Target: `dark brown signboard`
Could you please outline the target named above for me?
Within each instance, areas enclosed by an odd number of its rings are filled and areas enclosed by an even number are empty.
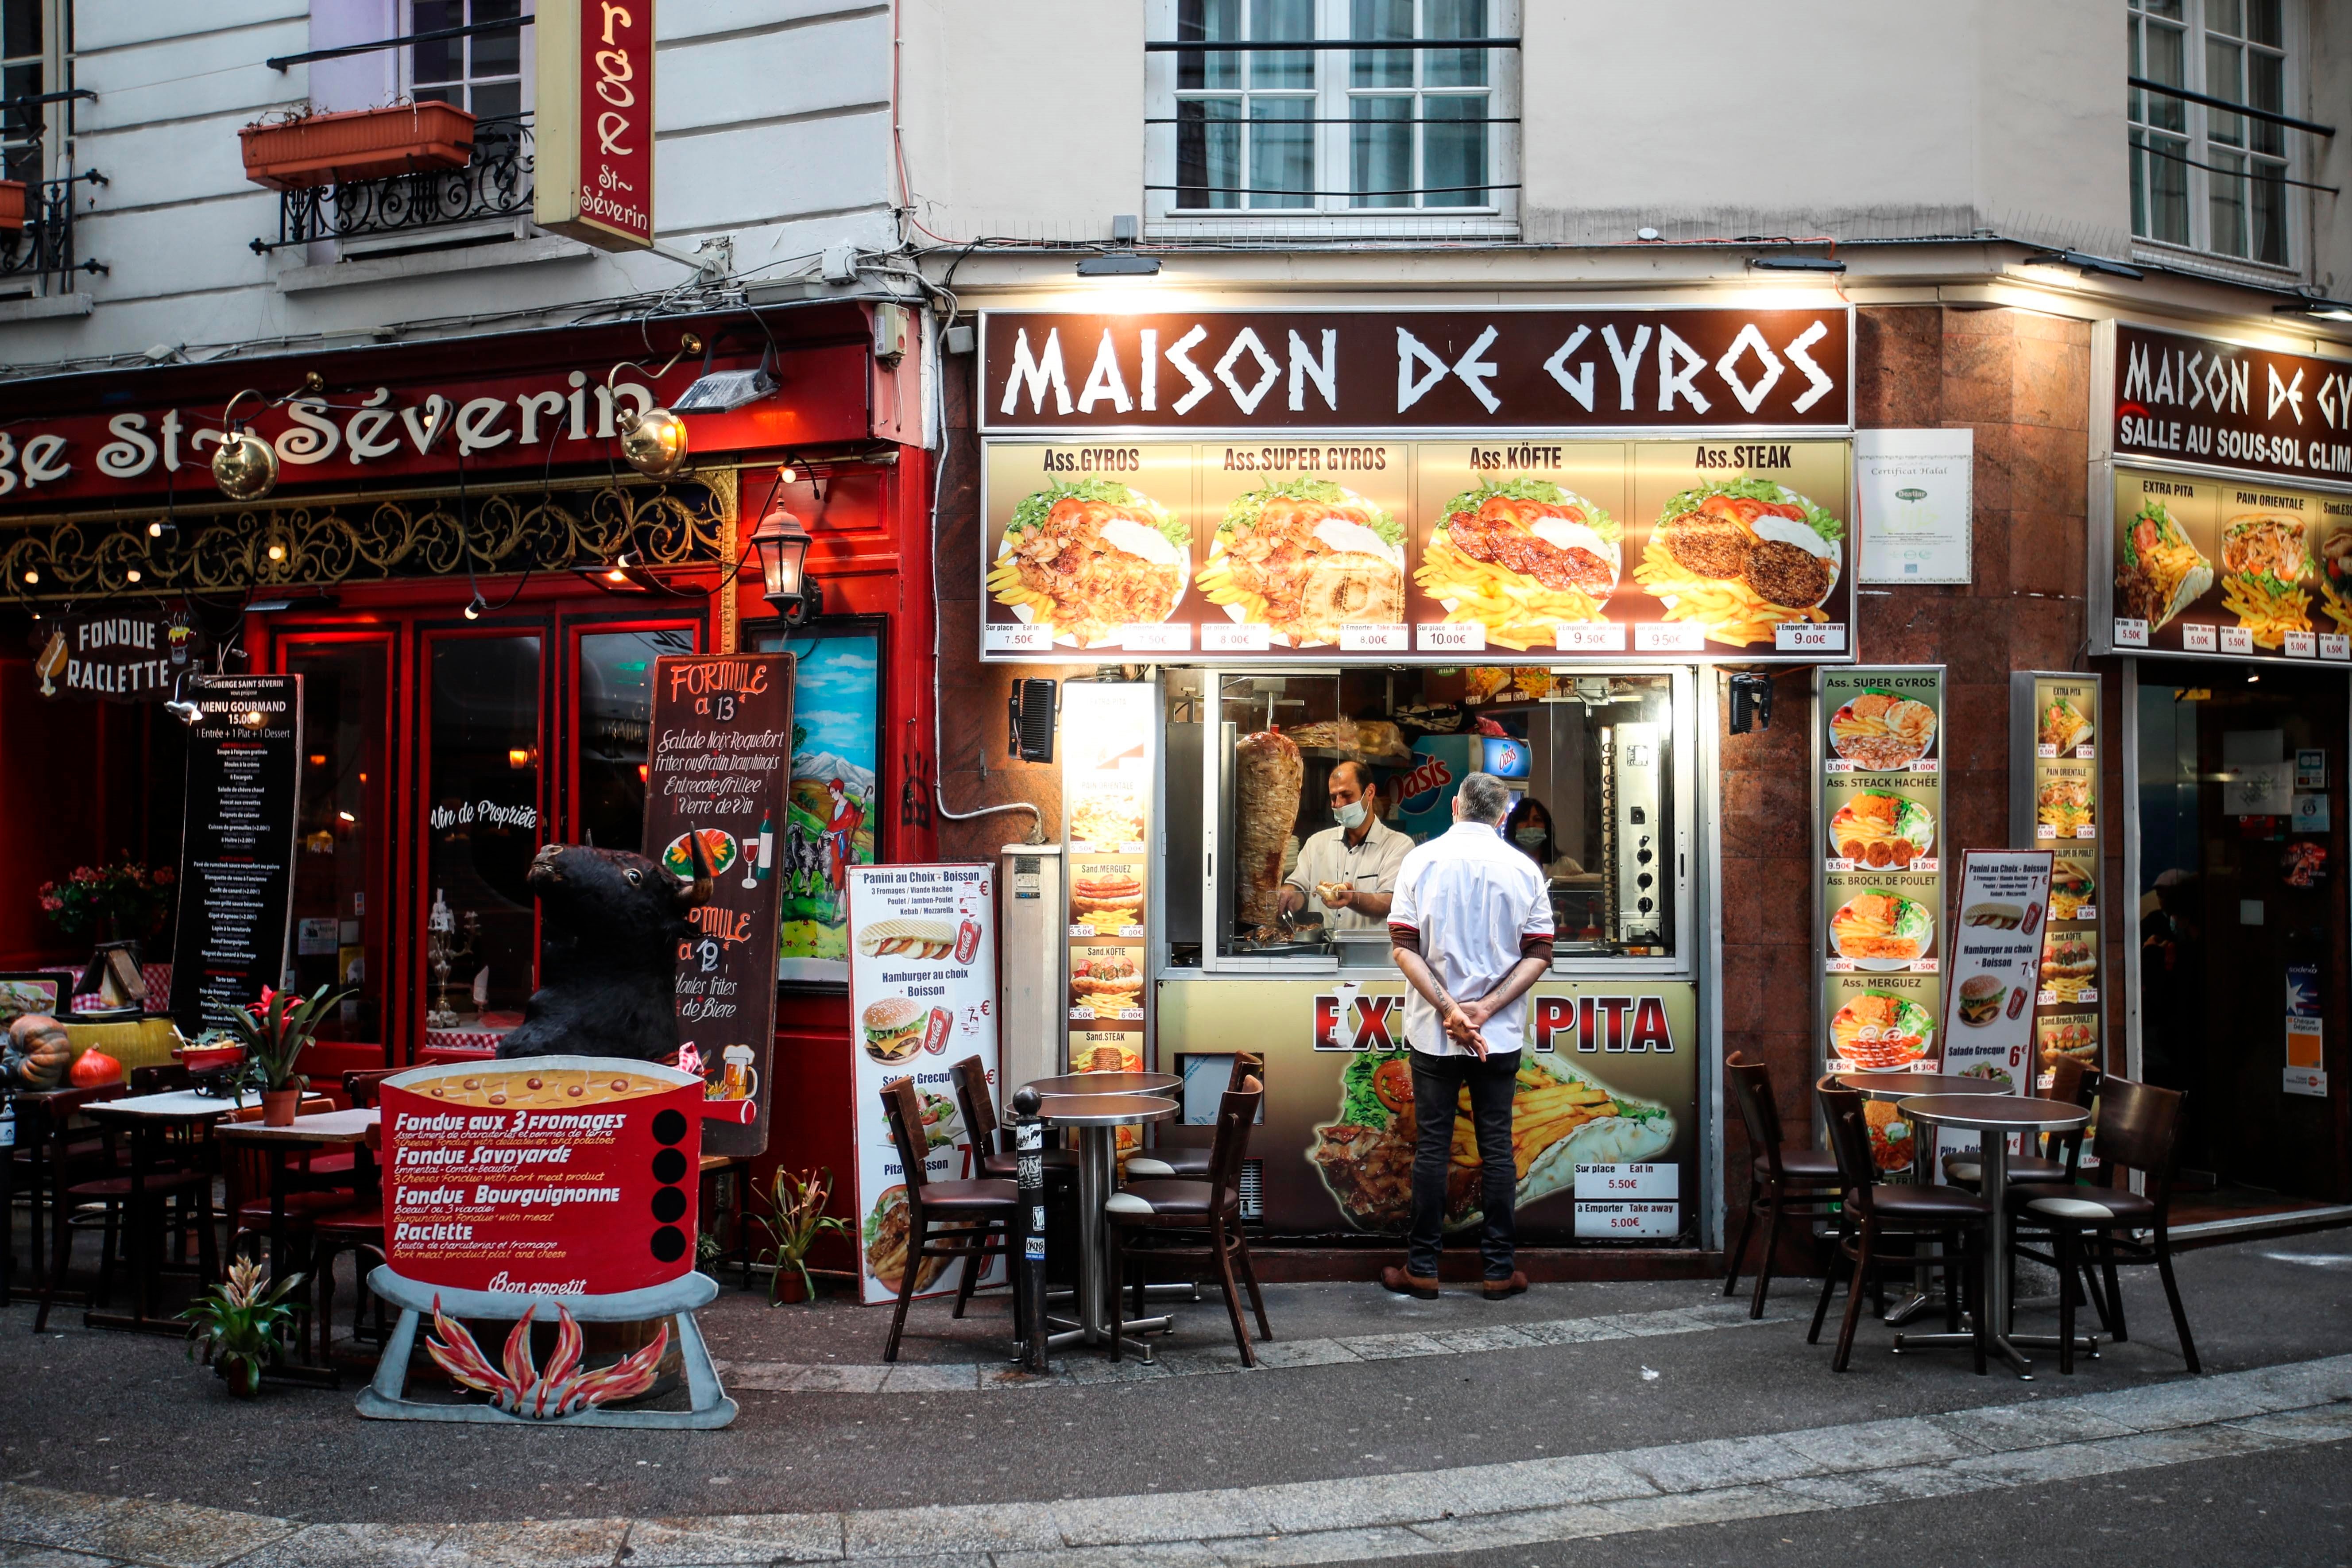
[[[776,853],[787,812],[793,742],[793,655],[759,654],[663,657],[656,661],[645,852],[673,871],[692,876],[696,868],[688,835],[698,835],[715,883],[711,899],[690,915],[696,933],[682,946],[675,983],[682,1067],[701,1072],[709,1100],[750,1100],[757,1115],[748,1125],[713,1119],[705,1129],[705,1152],[731,1157],[762,1153],[769,1138],[780,893]]]
[[[2119,456],[2314,479],[2352,479],[2352,363],[2176,333],[2117,325],[2114,363],[2116,409],[2115,452]]]
[[[47,700],[82,699],[128,702],[162,701],[170,698],[180,677],[190,670],[199,640],[185,605],[123,605],[99,615],[71,615],[44,619],[35,667],[37,694]]]
[[[301,680],[299,675],[194,676],[184,693],[201,711],[188,732],[184,820],[173,956],[172,1011],[176,1025],[191,1037],[204,1028],[227,1026],[232,1015],[286,981],[301,745]]]
[[[1108,429],[1532,432],[1774,430],[1841,431],[1851,426],[1851,313],[1842,305],[1815,310],[1673,309],[1487,309],[1398,311],[1286,310],[1102,314],[984,312],[982,324],[982,428],[992,432],[1080,432]]]

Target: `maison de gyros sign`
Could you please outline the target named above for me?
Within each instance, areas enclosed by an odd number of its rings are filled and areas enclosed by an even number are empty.
[[[1843,307],[1811,310],[1618,308],[1398,310],[1247,310],[1117,314],[984,312],[982,321],[982,426],[990,432],[1076,432],[1120,428],[1545,431],[1844,430],[1852,426],[1851,315]]]
[[[2352,479],[2352,363],[2118,324],[2114,358],[2116,455],[2309,479]]]
[[[542,0],[537,11],[534,219],[539,225],[607,250],[643,249],[654,243],[654,170],[655,0]]]

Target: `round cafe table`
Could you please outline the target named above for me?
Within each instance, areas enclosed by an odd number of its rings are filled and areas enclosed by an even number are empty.
[[[1957,1075],[1909,1070],[1852,1070],[1832,1075],[1837,1085],[1873,1100],[1896,1102],[1914,1096],[1938,1094],[1965,1095],[1982,1092],[1986,1080]],[[1924,1261],[1915,1272],[1915,1289],[1909,1297],[1889,1305],[1883,1321],[1897,1326],[1940,1302],[1933,1292],[1933,1270]],[[1937,1180],[1937,1139],[1919,1135],[1914,1131],[1912,1180],[1917,1185],[1934,1184]]]
[[[1056,1091],[1045,1086],[1059,1083],[1085,1083],[1095,1079],[1170,1079],[1168,1074],[1088,1074],[1034,1082],[1042,1100],[1038,1114],[1052,1126],[1075,1128],[1080,1134],[1078,1225],[1080,1239],[1079,1321],[1049,1320],[1049,1325],[1064,1331],[1049,1337],[1049,1343],[1066,1342],[1066,1335],[1082,1338],[1088,1344],[1103,1343],[1108,1337],[1106,1263],[1105,1204],[1115,1184],[1115,1154],[1118,1128],[1174,1119],[1181,1108],[1173,1099],[1142,1093]],[[1125,1326],[1139,1332],[1168,1326],[1168,1318],[1134,1321]],[[1132,1347],[1149,1358],[1150,1347],[1139,1341]]]
[[[2012,1134],[2073,1130],[2088,1123],[2090,1110],[2072,1103],[2017,1094],[1926,1094],[1897,1101],[1898,1111],[1914,1123],[1977,1131],[1980,1135],[1982,1173],[1980,1192],[1990,1206],[1983,1292],[1989,1343],[2027,1380],[2032,1380],[2031,1363],[2017,1347],[2055,1348],[2057,1337],[2011,1335],[2008,1260],[2009,1222],[2006,1205],[2008,1142]],[[1970,1344],[1970,1335],[1964,1333],[1897,1334],[1896,1350],[1918,1346]]]
[[[1032,1080],[1026,1087],[1034,1089],[1042,1096],[1074,1095],[1162,1095],[1181,1086],[1181,1078],[1167,1073],[1118,1071],[1115,1072],[1070,1073]]]

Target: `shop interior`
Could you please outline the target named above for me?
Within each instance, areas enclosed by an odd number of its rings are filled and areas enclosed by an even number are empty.
[[[2345,675],[2329,670],[2140,660],[2137,704],[2138,875],[2137,918],[2142,1076],[2187,1094],[2175,1225],[2243,1217],[2352,1201],[2343,1054],[2347,1016],[2347,903],[2345,885],[2347,694]],[[2291,982],[2318,1016],[2331,1071],[2323,1095],[2284,1091]]]
[[[1562,961],[1685,958],[1685,858],[1676,738],[1691,690],[1682,672],[1596,673],[1534,666],[1353,669],[1308,674],[1184,670],[1168,676],[1168,818],[1171,867],[1205,866],[1202,879],[1169,879],[1169,960],[1173,967],[1388,966],[1386,931],[1330,921],[1316,896],[1293,911],[1279,909],[1278,891],[1311,836],[1340,826],[1328,798],[1333,772],[1351,761],[1370,772],[1383,825],[1418,842],[1446,831],[1459,779],[1482,769],[1506,780],[1515,801],[1504,836],[1545,868]],[[1213,858],[1197,856],[1209,839],[1233,848]]]

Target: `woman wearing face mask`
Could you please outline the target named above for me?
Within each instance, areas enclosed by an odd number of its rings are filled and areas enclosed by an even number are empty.
[[[1554,876],[1579,874],[1580,868],[1573,859],[1558,858],[1554,842],[1552,824],[1548,809],[1531,796],[1522,798],[1507,816],[1501,832],[1507,840]]]

